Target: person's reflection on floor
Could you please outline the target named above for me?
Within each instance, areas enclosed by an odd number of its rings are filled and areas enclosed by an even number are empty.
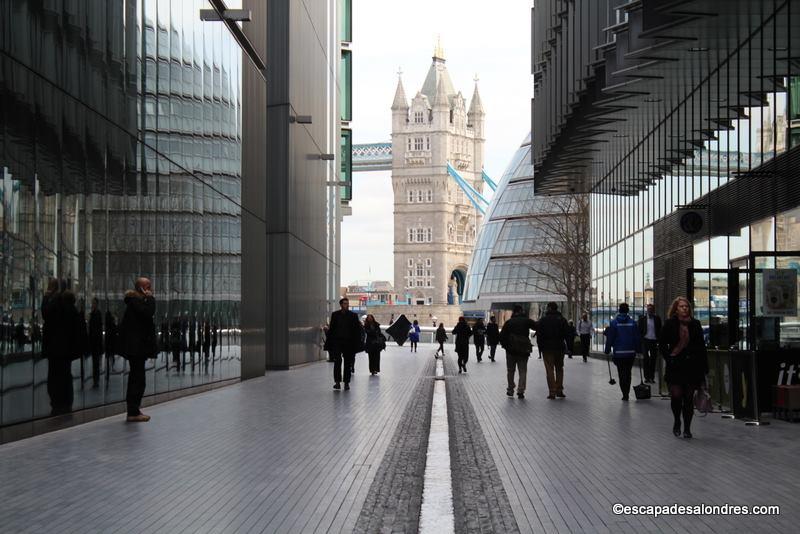
[[[47,388],[51,406],[51,415],[57,415],[70,412],[73,404],[73,395],[71,365],[71,353],[75,345],[75,319],[77,313],[74,294],[67,289],[64,281],[60,282],[56,279],[51,279],[41,305],[41,310],[43,321],[43,331],[42,354],[48,361],[48,371]]]

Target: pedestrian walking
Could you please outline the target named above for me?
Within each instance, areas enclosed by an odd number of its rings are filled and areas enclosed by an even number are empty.
[[[573,321],[568,321],[568,331],[566,339],[566,352],[569,359],[573,359],[574,347],[574,340],[577,335],[577,331]]]
[[[442,357],[445,353],[444,348],[444,344],[448,339],[445,328],[444,323],[439,323],[435,335],[435,340],[439,343],[439,347],[434,355],[437,356],[441,350]]]
[[[655,312],[655,306],[649,303],[646,308],[646,314],[639,317],[638,324],[639,333],[642,340],[643,368],[644,378],[645,382],[655,384],[655,371],[658,354],[658,341],[662,326],[662,320]]]
[[[459,374],[467,371],[466,366],[469,354],[469,339],[472,334],[472,330],[463,316],[459,317],[457,325],[453,329],[452,333],[455,337],[455,349],[458,356]]]
[[[21,316],[20,317],[17,324],[14,329],[14,336],[18,352],[24,352],[25,345],[27,341],[26,330],[25,325]]]
[[[99,388],[100,379],[100,367],[103,351],[103,328],[102,315],[99,309],[99,302],[97,298],[92,298],[91,310],[89,316],[89,349],[92,361],[92,370],[93,388]]]
[[[513,398],[515,386],[517,389],[517,397],[522,400],[526,389],[527,375],[527,366],[532,348],[529,333],[537,328],[536,323],[526,315],[522,306],[515,305],[512,312],[512,317],[505,322],[499,334],[500,341],[506,353],[507,375],[507,384],[506,395]],[[518,383],[515,385],[515,374],[518,374]]]
[[[491,316],[490,321],[486,328],[486,336],[490,351],[489,356],[490,361],[495,362],[496,348],[500,341],[500,334],[495,315]]]
[[[43,323],[42,355],[48,360],[47,389],[51,407],[51,415],[58,415],[68,413],[72,410],[74,396],[72,383],[73,379],[71,370],[73,354],[76,350],[77,326],[75,302],[74,295],[67,289],[64,281],[52,278],[49,282],[40,307]]]
[[[486,327],[482,319],[478,318],[473,329],[473,341],[476,348],[476,358],[478,362],[482,362],[482,356],[485,349],[486,333]]]
[[[605,355],[611,354],[613,348],[613,361],[618,370],[619,382],[623,401],[628,401],[631,382],[631,373],[635,360],[636,354],[641,351],[641,341],[638,327],[629,314],[629,307],[627,303],[621,303],[618,308],[618,315],[611,322],[606,333]]]
[[[373,315],[369,314],[366,318],[364,324],[364,328],[366,336],[365,347],[368,356],[369,370],[371,375],[377,375],[380,371],[380,354],[386,347],[386,337],[381,333],[380,325],[375,319]]]
[[[205,319],[202,323],[202,340],[203,356],[206,366],[210,357],[211,337],[211,325],[209,320]]]
[[[211,334],[211,347],[212,361],[216,359],[216,351],[218,343],[218,338],[219,334],[218,331],[219,329],[218,322],[215,318],[212,323]]]
[[[156,307],[156,302],[153,294],[151,281],[145,277],[141,277],[136,280],[134,289],[126,292],[124,300],[126,307],[120,326],[120,350],[122,354],[128,361],[129,369],[127,393],[126,397],[128,422],[146,422],[150,420],[150,416],[141,413],[141,402],[146,386],[145,364],[147,359],[157,358],[158,348],[154,318]]]
[[[421,328],[420,328],[418,320],[414,320],[411,328],[409,332],[409,339],[411,348],[411,352],[417,352],[417,348],[420,337]]]
[[[334,363],[334,384],[333,388],[337,390],[341,389],[341,382],[344,381],[344,389],[348,391],[356,353],[363,350],[362,343],[363,328],[356,313],[349,310],[349,301],[346,297],[339,300],[340,309],[332,313],[329,324],[329,343],[333,351]],[[344,363],[344,373],[342,368]]]
[[[181,331],[181,320],[179,316],[175,316],[170,323],[170,346],[172,353],[172,360],[176,371],[181,371],[182,355],[182,345],[183,337]]]
[[[110,375],[114,365],[116,352],[118,345],[118,329],[115,317],[108,308],[105,314],[105,325],[104,340],[106,364],[106,388],[108,388],[110,384]]]
[[[577,332],[580,338],[582,358],[584,363],[588,362],[588,358],[594,329],[593,323],[588,319],[588,314],[584,312],[579,321],[577,327]]]
[[[548,302],[544,316],[537,322],[537,341],[540,348],[545,369],[548,388],[548,399],[565,398],[563,390],[564,376],[564,358],[567,339],[571,333],[569,326],[566,320],[558,310],[558,305],[554,302]]]
[[[674,418],[673,433],[678,438],[681,433],[681,413],[683,416],[683,438],[692,438],[691,425],[694,407],[693,400],[695,392],[705,383],[708,370],[708,362],[702,327],[699,321],[693,317],[690,302],[684,297],[678,297],[673,301],[667,314],[667,319],[661,331],[660,347],[666,361],[665,380],[670,388],[671,406]]]

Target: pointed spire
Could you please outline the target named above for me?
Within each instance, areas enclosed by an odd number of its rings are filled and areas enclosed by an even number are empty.
[[[398,84],[396,90],[396,92],[392,106],[391,110],[407,110],[409,107],[403,85],[401,76],[403,71],[399,71],[398,74]]]
[[[485,113],[480,96],[478,88],[478,80],[476,75],[474,90],[469,110],[469,114],[474,115],[478,114],[485,115]]]
[[[440,107],[444,107],[449,109],[450,105],[448,96],[443,82],[440,79],[437,85],[436,93],[433,104],[433,108]]]
[[[443,48],[441,42],[441,35],[437,35],[437,40],[433,55],[433,60],[441,60],[443,63],[445,60],[445,56]]]

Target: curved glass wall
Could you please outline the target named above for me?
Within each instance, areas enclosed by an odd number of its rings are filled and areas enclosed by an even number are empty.
[[[241,51],[221,23],[201,23],[198,12],[211,6],[200,0],[111,0],[102,2],[2,2],[0,17],[2,48],[0,55],[0,305],[2,320],[0,351],[0,426],[49,415],[56,404],[65,412],[124,400],[128,367],[115,348],[115,333],[124,310],[123,297],[138,275],[152,278],[157,303],[158,359],[149,361],[146,396],[240,376],[239,326],[241,231]],[[56,378],[42,349],[42,296],[52,278],[74,293],[85,335],[70,365]]]
[[[542,218],[555,216],[557,212],[552,198],[535,196],[530,152],[532,135],[528,134],[503,174],[478,236],[468,275],[465,300],[487,309],[507,303],[545,303],[550,300],[562,300],[553,284],[544,273],[553,268],[541,256],[554,252],[547,249],[546,231],[541,224]]]

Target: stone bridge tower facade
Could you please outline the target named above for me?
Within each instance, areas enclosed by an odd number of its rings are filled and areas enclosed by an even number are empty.
[[[461,92],[455,90],[447,69],[443,49],[437,44],[424,85],[409,102],[400,78],[392,107],[392,181],[394,193],[394,286],[399,299],[413,305],[458,305],[462,295],[467,271],[482,216],[447,171],[447,162],[476,190],[483,192],[483,179],[485,115],[476,83],[469,107]]]

